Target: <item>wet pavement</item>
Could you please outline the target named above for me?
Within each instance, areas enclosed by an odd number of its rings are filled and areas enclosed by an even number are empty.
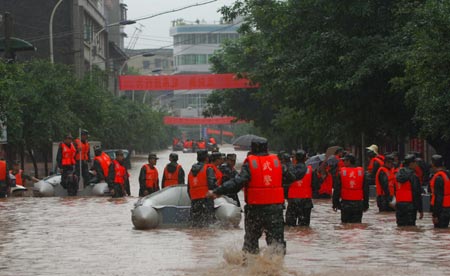
[[[265,252],[260,256],[247,258],[247,265],[243,266],[241,253],[244,231],[242,226],[238,229],[197,229],[165,228],[142,231],[133,229],[130,211],[137,200],[139,170],[146,160],[145,156],[133,158],[132,179],[132,197],[121,199],[94,197],[56,198],[12,198],[0,200],[0,275],[197,275],[331,275],[447,275],[450,268],[450,230],[433,230],[430,213],[426,213],[424,219],[418,222],[418,227],[398,228],[395,223],[395,213],[379,214],[373,200],[369,211],[363,216],[363,224],[345,225],[340,224],[340,214],[332,212],[330,200],[316,200],[309,228],[286,228],[287,254],[283,259]],[[180,161],[187,174],[196,157],[193,153],[179,153]],[[162,169],[168,161],[169,150],[158,152],[159,158],[157,166],[162,177]],[[244,160],[245,152],[238,152],[238,163]],[[260,246],[265,249],[264,236],[260,241]],[[224,152],[232,152],[232,148],[224,148]]]

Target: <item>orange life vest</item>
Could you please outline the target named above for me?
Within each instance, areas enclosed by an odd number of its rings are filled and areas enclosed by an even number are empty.
[[[217,166],[213,165],[211,167],[213,168],[215,173],[216,179],[217,181],[216,182],[217,186],[221,186],[222,184],[223,178],[223,174],[219,169]]]
[[[60,143],[61,147],[62,161],[61,159],[62,166],[67,166],[76,164],[75,163],[75,157],[76,151],[74,146],[71,142],[70,147],[65,144],[66,143]]]
[[[254,205],[279,204],[284,203],[284,192],[282,186],[282,169],[280,161],[276,155],[271,155],[259,156],[251,155],[243,162],[249,165],[251,177],[250,181],[244,191],[246,204]]]
[[[298,198],[312,198],[312,167],[308,165],[307,170],[307,171],[303,178],[295,181],[290,185],[288,193],[288,197],[289,199]]]
[[[81,160],[89,160],[89,152],[90,146],[88,142],[86,141],[84,144],[81,140],[81,139],[78,138],[74,140],[77,146],[77,150],[79,150],[75,157],[75,160],[79,161],[81,156]]]
[[[362,167],[353,167],[355,168],[347,167],[342,168],[340,173],[341,183],[341,196],[342,200],[360,201],[364,199],[363,188],[364,175],[364,171]]]
[[[415,170],[415,174],[418,178],[421,185],[423,184],[423,173],[424,175],[422,168],[418,165],[417,165],[414,170]]]
[[[214,145],[215,143],[216,145],[216,141],[214,137],[210,137],[209,140],[210,143]]]
[[[119,185],[124,186],[126,177],[128,176],[127,173],[126,168],[122,165],[116,160],[113,160],[115,173],[114,183],[121,184]]]
[[[102,153],[101,155],[95,157],[94,160],[97,160],[99,163],[103,171],[103,174],[105,178],[108,177],[109,173],[109,168],[112,162],[112,161],[108,154],[107,154],[103,152]]]
[[[174,186],[172,185],[183,184],[178,182],[179,169],[181,168],[181,165],[177,164],[176,170],[172,173],[169,172],[167,166],[165,167],[164,172],[164,182],[162,185],[163,187]]]
[[[396,201],[399,202],[406,202],[411,203],[413,202],[413,198],[412,191],[411,183],[408,179],[408,181],[401,183],[397,181],[396,186],[396,193],[395,191]]]
[[[371,173],[372,173],[373,167],[374,167],[374,163],[375,161],[379,163],[381,168],[384,164],[383,157],[379,155],[378,155],[374,157],[370,160],[368,167],[368,172]]]
[[[145,164],[144,166],[146,171],[146,175],[145,179],[146,181],[145,183],[147,188],[152,188],[154,189],[158,187],[158,179],[159,177],[158,172],[156,167],[151,168],[149,164]]]
[[[23,181],[22,176],[23,170],[19,170],[18,173],[14,174],[15,178],[15,181],[16,185],[23,185]],[[13,171],[11,170],[8,172],[11,174],[13,174]]]
[[[206,198],[206,195],[209,189],[208,187],[207,174],[207,170],[209,166],[208,164],[204,164],[200,171],[194,176],[191,169],[188,176],[189,193],[191,200],[202,199]]]
[[[395,175],[394,171],[383,166],[382,168],[381,166],[376,175],[375,181],[376,187],[377,196],[381,196],[385,195],[384,191],[382,188],[379,178],[380,173],[383,172],[385,173],[388,179],[388,183],[389,195],[393,196],[395,191]]]
[[[4,182],[6,180],[7,170],[6,162],[2,160],[0,160],[0,182]]]
[[[200,141],[196,143],[198,144],[197,145],[198,149],[206,149],[206,142],[204,141]]]
[[[434,175],[430,182],[430,187],[432,195],[431,200],[431,205],[434,206],[435,200],[435,190],[434,192],[435,187],[435,183],[436,179],[440,176],[444,181],[444,185],[443,190],[444,188],[443,196],[443,200],[442,207],[450,207],[450,180],[446,172],[444,171],[439,171],[434,174]]]
[[[332,194],[333,182],[332,176],[328,171],[327,174],[323,180],[323,181],[318,192],[320,195],[325,194],[330,195]]]

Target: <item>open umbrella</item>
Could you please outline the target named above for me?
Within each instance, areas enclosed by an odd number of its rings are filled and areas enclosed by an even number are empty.
[[[250,134],[246,135],[244,135],[236,138],[232,143],[235,148],[235,149],[248,150],[251,148],[251,143],[253,139],[265,139],[265,138]]]
[[[325,155],[326,153],[326,157],[328,160],[329,156],[334,155],[337,149],[342,148],[339,146],[332,146],[327,149]]]
[[[318,154],[320,155],[316,155],[309,158],[305,163],[307,166],[311,166],[313,170],[317,169],[319,167],[320,163],[324,161],[325,159],[325,154]]]

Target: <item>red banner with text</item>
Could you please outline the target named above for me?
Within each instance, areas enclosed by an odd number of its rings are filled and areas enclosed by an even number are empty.
[[[221,133],[221,131],[216,129],[207,128],[207,130],[206,130],[208,135],[212,135],[212,134],[216,135],[220,135]],[[222,131],[222,134],[223,136],[234,137],[234,133],[229,131]]]
[[[165,75],[153,76],[131,75],[127,75],[119,76],[119,90],[145,90],[149,91],[168,90],[181,90],[204,89],[221,89],[244,88],[257,88],[258,84],[251,84],[248,79],[240,79],[230,72],[229,74],[202,74],[180,75]]]
[[[234,117],[223,117],[201,118],[197,118],[179,117],[165,116],[164,119],[164,124],[169,125],[219,125],[237,123],[243,123],[243,121],[240,121],[234,122],[236,118]]]

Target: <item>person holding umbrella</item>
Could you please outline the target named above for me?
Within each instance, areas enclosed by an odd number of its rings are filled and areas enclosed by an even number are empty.
[[[295,155],[296,163],[294,170],[295,176],[295,181],[289,186],[288,195],[288,206],[286,212],[286,224],[289,226],[310,226],[310,221],[311,209],[313,208],[312,195],[312,167],[305,164],[306,154],[304,150],[298,150]]]

